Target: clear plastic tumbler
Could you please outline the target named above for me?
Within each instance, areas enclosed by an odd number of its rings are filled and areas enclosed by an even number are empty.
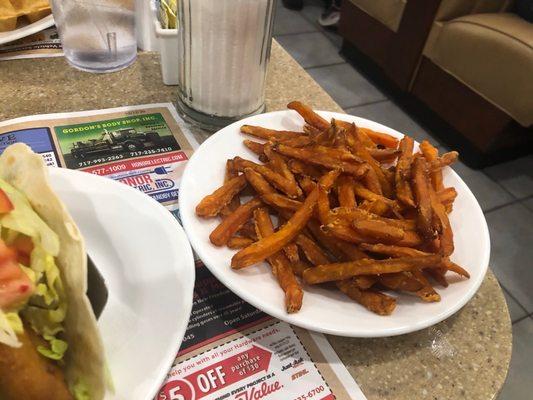
[[[110,72],[122,69],[133,63],[136,58],[137,48],[135,29],[135,0],[52,0],[52,9],[56,25],[58,29],[66,59],[70,64],[79,69],[91,72]]]

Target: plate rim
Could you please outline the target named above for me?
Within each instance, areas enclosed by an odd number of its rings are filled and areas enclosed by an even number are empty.
[[[81,171],[58,167],[48,167],[50,184],[56,193],[56,190],[53,184],[54,175],[62,175],[67,176],[67,179],[75,179],[80,176],[84,179],[94,180],[103,185],[108,185],[117,189],[127,192],[129,196],[134,196],[147,201],[160,210],[169,214],[169,223],[173,225],[177,234],[184,243],[185,250],[179,263],[184,264],[185,270],[189,270],[190,278],[190,282],[182,281],[185,290],[183,292],[187,294],[184,298],[184,312],[175,325],[176,327],[172,334],[167,335],[168,337],[172,336],[173,349],[161,361],[158,373],[153,381],[153,387],[145,398],[149,400],[153,399],[159,391],[170,370],[183,341],[189,322],[192,310],[193,302],[193,295],[196,276],[195,262],[192,248],[184,229],[176,218],[161,204],[151,197],[127,185],[121,183],[109,178]],[[105,349],[105,338],[102,336],[104,343],[104,351]],[[89,248],[85,250],[89,253]],[[184,322],[179,323],[180,319]]]
[[[289,323],[311,331],[345,337],[364,338],[390,337],[415,332],[432,326],[443,321],[453,315],[465,306],[477,292],[485,277],[488,269],[491,248],[490,237],[487,222],[480,205],[467,184],[454,170],[450,169],[451,173],[463,184],[466,194],[474,200],[475,212],[481,215],[482,222],[480,235],[485,245],[484,252],[481,256],[481,270],[479,275],[459,302],[438,315],[408,326],[396,328],[386,328],[376,333],[372,332],[360,332],[349,330],[323,328],[314,324],[293,320],[292,315],[282,312],[274,307],[264,307],[263,304],[258,304],[249,292],[239,290],[239,286],[232,283],[232,280],[225,279],[226,275],[204,260],[203,245],[199,239],[189,234],[193,220],[189,220],[188,214],[182,212],[185,196],[180,196],[179,203],[182,224],[191,245],[198,256],[213,275],[234,293],[255,307],[269,315]],[[195,157],[199,157],[201,147],[215,140],[214,138],[223,135],[225,130],[231,130],[238,126],[248,123],[258,117],[281,115],[299,115],[293,110],[279,110],[248,117],[224,127],[206,139],[192,155],[182,176],[180,190],[185,187],[193,172],[191,166]],[[395,136],[400,138],[404,136],[401,132],[375,121],[350,114],[330,111],[315,110],[318,114],[327,118],[336,118],[341,119],[347,116],[351,119],[356,119],[365,124],[376,126],[388,132],[393,132]],[[416,146],[420,143],[415,141]]]
[[[45,17],[35,22],[19,28],[12,30],[13,31],[0,32],[0,45],[2,45],[25,37],[43,30],[48,28],[54,25],[55,23],[53,16],[53,14],[50,14]]]

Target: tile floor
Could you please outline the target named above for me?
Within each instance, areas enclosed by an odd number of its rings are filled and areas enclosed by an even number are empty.
[[[513,353],[509,375],[499,400],[529,400],[533,391],[533,273],[533,154],[519,159],[480,170],[474,170],[460,162],[454,167],[472,189],[482,207],[489,225],[492,245],[491,266],[504,290],[513,323]],[[392,101],[375,85],[338,55],[342,40],[335,32],[323,30],[316,21],[322,10],[322,0],[305,0],[304,10],[298,12],[285,9],[279,0],[274,30],[274,37],[342,107],[349,113],[381,122],[399,131],[408,132],[417,139],[430,139],[433,143],[440,144],[429,131],[412,118],[397,104]]]

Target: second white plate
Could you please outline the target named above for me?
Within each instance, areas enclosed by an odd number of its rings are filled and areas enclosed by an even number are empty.
[[[336,335],[356,337],[377,337],[398,335],[415,331],[430,326],[443,320],[459,310],[476,292],[482,281],[488,266],[490,251],[490,243],[487,225],[479,204],[470,190],[460,177],[450,167],[444,170],[444,185],[455,187],[458,193],[450,218],[454,233],[455,249],[452,260],[467,269],[472,277],[468,280],[459,279],[447,288],[437,288],[443,299],[437,303],[423,303],[412,296],[398,295],[398,305],[391,316],[379,316],[358,305],[341,293],[314,286],[304,286],[304,297],[302,309],[296,314],[287,314],[284,305],[284,296],[267,264],[263,263],[238,271],[231,270],[230,261],[234,251],[227,248],[219,248],[209,242],[209,233],[220,223],[218,219],[200,219],[195,214],[195,207],[204,196],[212,192],[223,183],[226,160],[238,156],[255,160],[256,156],[241,143],[246,137],[238,131],[242,124],[258,125],[270,128],[302,131],[303,121],[294,111],[280,111],[251,117],[235,123],[219,131],[202,144],[189,161],[181,182],[180,195],[180,211],[184,228],[195,251],[215,276],[226,286],[249,303],[269,314],[287,322],[307,329]],[[385,132],[400,138],[402,134],[378,123],[349,115],[327,112],[319,112],[326,119],[336,118],[354,122],[359,126]],[[450,274],[451,280],[456,278]]]
[[[123,184],[87,173],[50,167],[50,179],[53,188],[66,206],[82,232],[88,253],[106,282],[109,294],[107,305],[98,321],[105,347],[107,359],[116,390],[115,395],[108,395],[106,399],[131,399],[150,400],[154,398],[168,372],[181,344],[191,310],[195,276],[194,259],[186,236],[178,222],[165,208],[148,196]]]

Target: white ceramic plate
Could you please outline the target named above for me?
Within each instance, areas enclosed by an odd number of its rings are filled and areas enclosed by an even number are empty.
[[[173,362],[182,341],[191,310],[195,275],[193,255],[185,234],[179,224],[166,209],[148,196],[129,187],[111,180],[86,173],[50,167],[51,185],[64,202],[78,225],[85,239],[88,253],[105,280],[109,293],[108,302],[98,322],[105,346],[107,358],[116,389],[115,399],[153,399]]]
[[[430,326],[443,320],[459,310],[474,294],[480,285],[487,269],[490,251],[489,234],[482,210],[469,188],[450,167],[444,171],[444,182],[446,186],[454,186],[458,193],[450,218],[454,233],[455,251],[451,259],[471,272],[471,278],[449,285],[447,289],[437,288],[443,299],[437,303],[423,304],[412,296],[400,295],[396,309],[391,316],[379,316],[356,304],[341,293],[316,287],[305,287],[303,306],[299,313],[289,314],[285,312],[283,295],[267,264],[252,266],[240,271],[230,269],[230,261],[234,251],[227,248],[218,248],[210,243],[208,236],[218,223],[217,219],[198,219],[194,212],[196,204],[204,197],[222,184],[226,160],[235,156],[252,159],[257,159],[241,142],[246,137],[238,132],[242,124],[258,125],[276,129],[301,130],[304,121],[294,112],[288,110],[254,116],[235,123],[219,131],[202,144],[189,161],[181,182],[180,199],[180,210],[183,224],[193,248],[215,276],[236,294],[263,311],[280,319],[301,327],[330,334],[355,337],[377,337],[397,335],[415,331]],[[348,115],[328,112],[319,112],[326,119],[336,118],[354,122],[359,126],[385,132],[400,138],[399,132],[372,121]],[[456,278],[450,273],[450,280]]]
[[[14,30],[5,32],[0,32],[0,45],[14,41],[38,32],[50,27],[54,25],[53,15],[49,15],[33,23],[22,26]]]

